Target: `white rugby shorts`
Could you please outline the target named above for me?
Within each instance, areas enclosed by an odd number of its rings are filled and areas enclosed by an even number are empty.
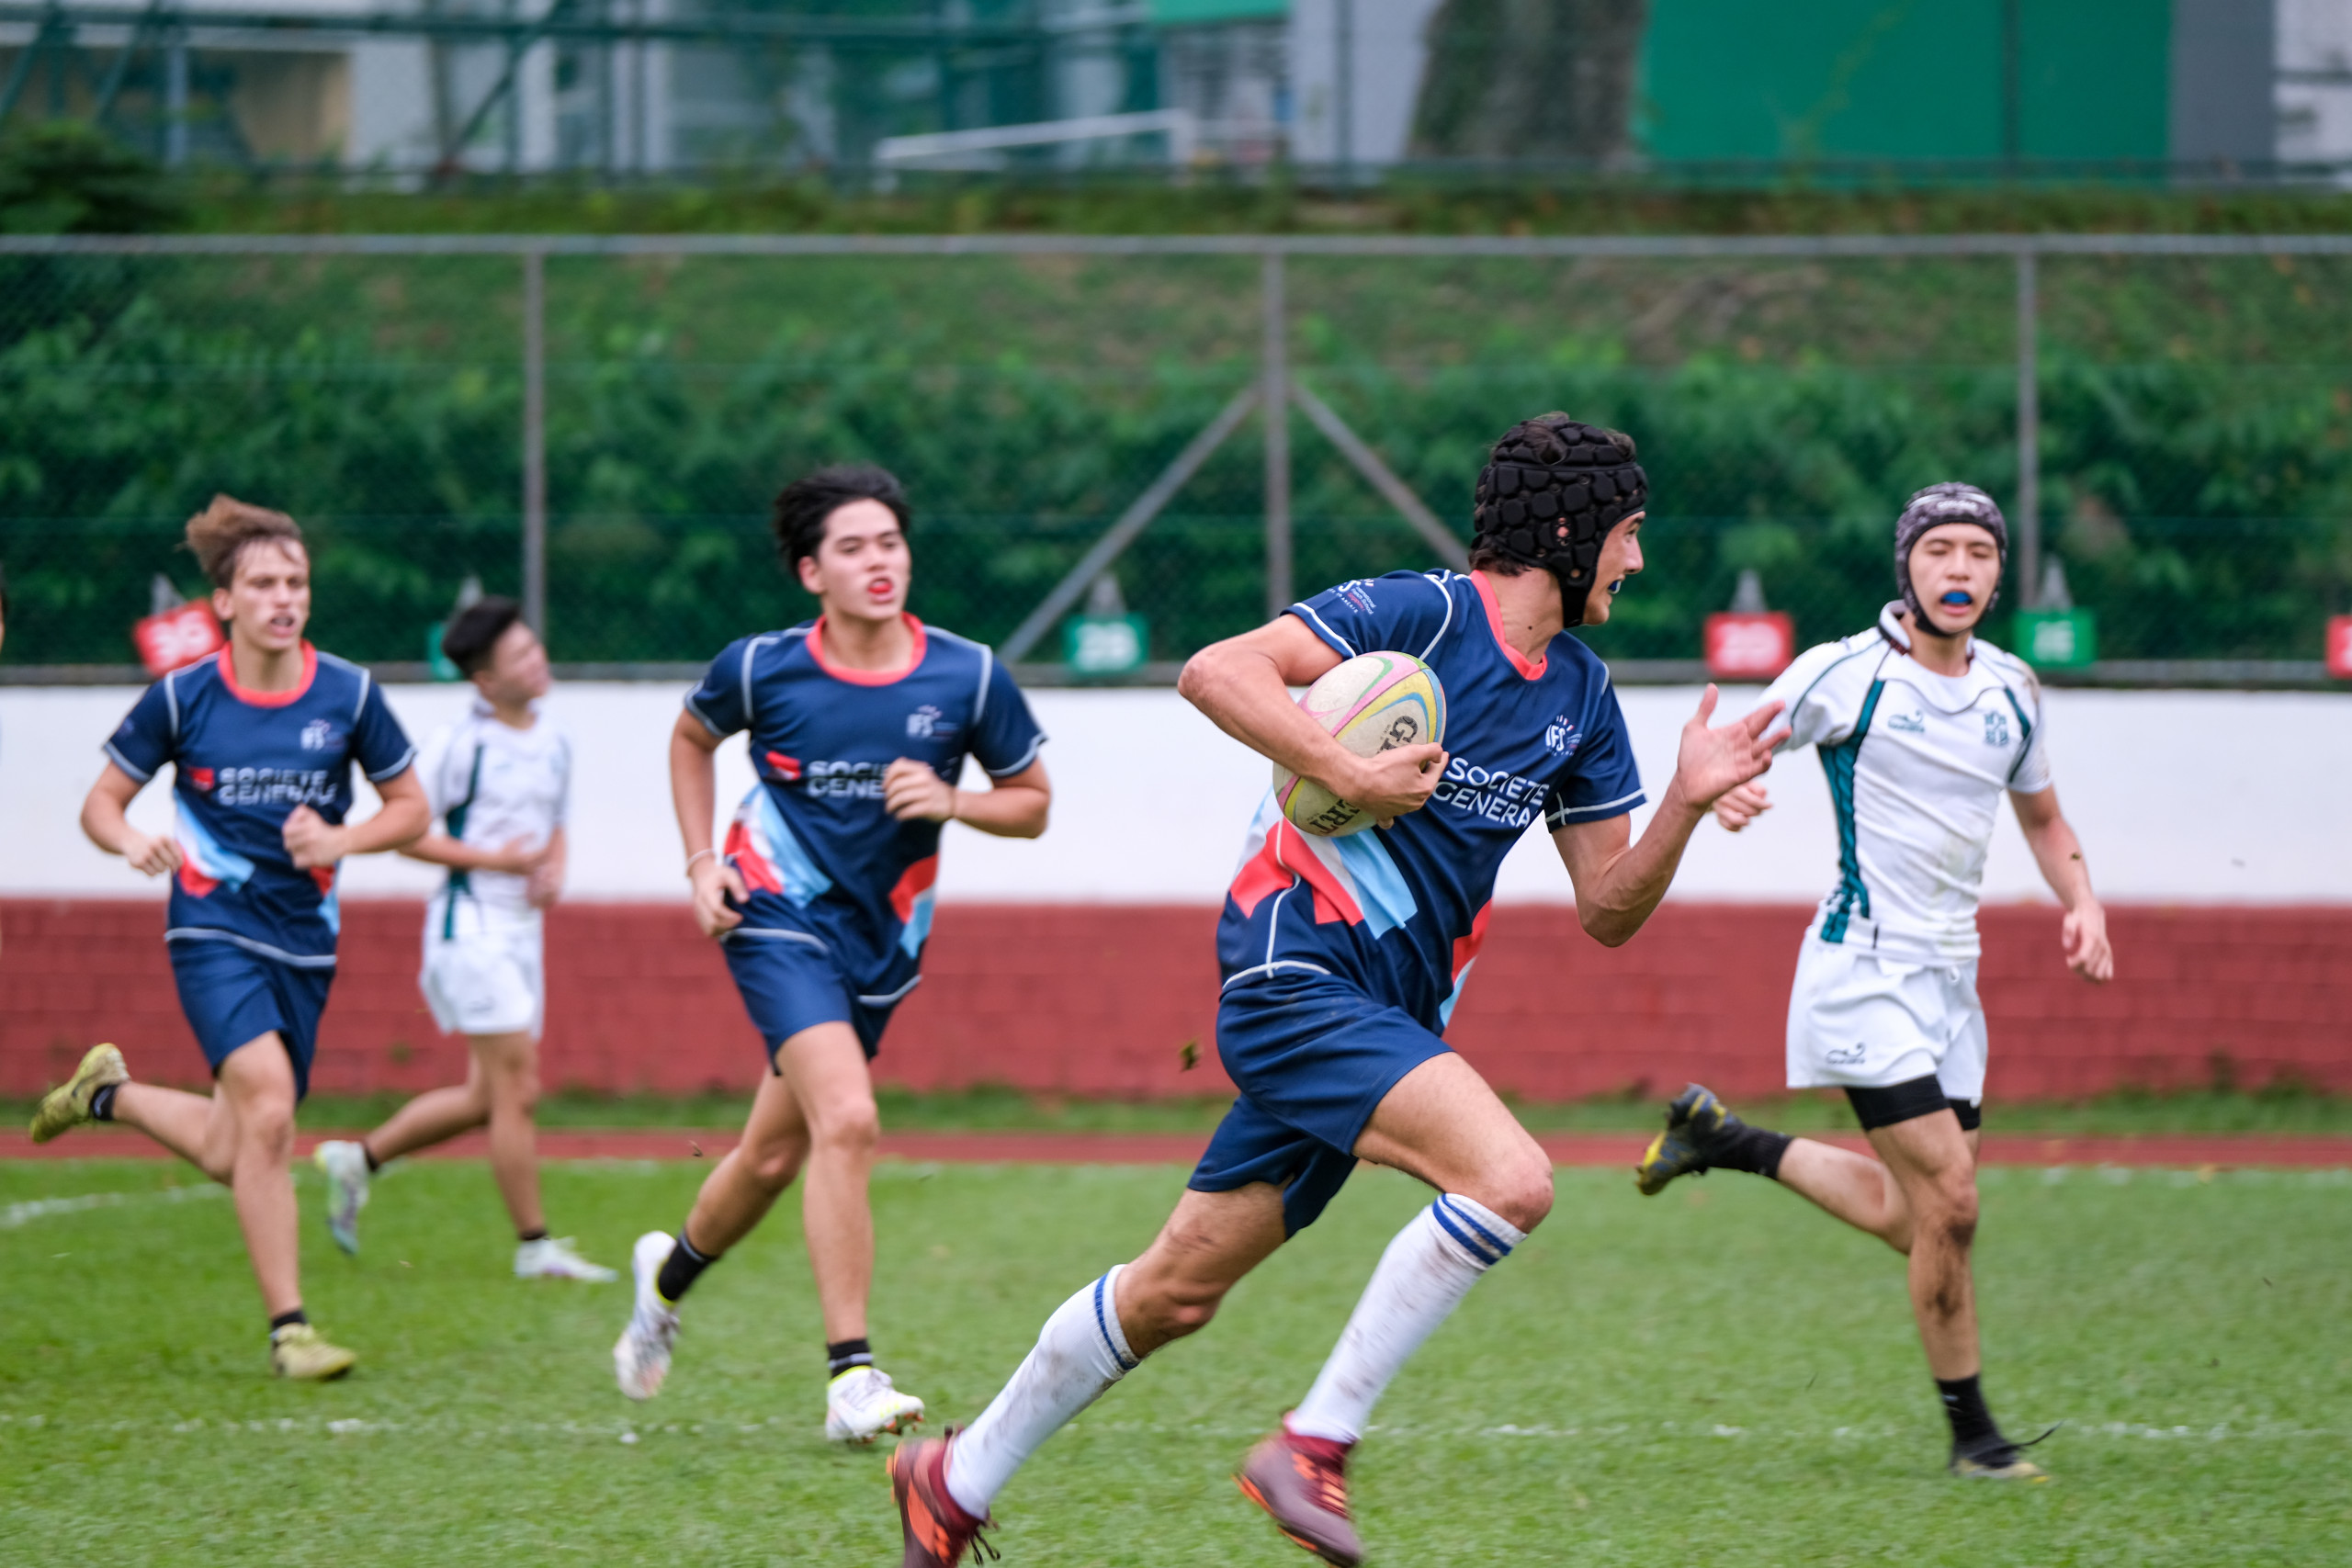
[[[536,1041],[543,1030],[545,995],[542,930],[536,928],[475,930],[444,940],[435,930],[426,934],[420,986],[438,1026],[446,1032],[471,1035],[526,1032]]]
[[[1809,931],[1802,944],[1787,1022],[1787,1083],[1792,1089],[1828,1087],[1883,1088],[1934,1075],[1949,1099],[1982,1102],[1987,1062],[1987,1033],[1976,986],[1977,963],[1923,964],[1891,961],[1868,951],[1821,942]]]

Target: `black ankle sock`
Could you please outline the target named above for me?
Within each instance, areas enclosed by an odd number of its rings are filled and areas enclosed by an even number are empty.
[[[547,1240],[548,1236],[548,1232],[543,1225],[527,1231],[518,1231],[518,1242],[525,1244]]]
[[[1793,1137],[1738,1122],[1724,1129],[1704,1147],[1707,1162],[1712,1168],[1744,1171],[1776,1179],[1781,1162]]]
[[[363,1142],[361,1145],[363,1156],[369,1174],[373,1175],[381,1169],[381,1163],[371,1148]]]
[[[90,1103],[90,1113],[93,1120],[98,1122],[110,1122],[114,1121],[113,1109],[119,1084],[110,1084],[100,1087],[93,1095]]]
[[[309,1322],[304,1309],[298,1307],[271,1318],[269,1326],[273,1337],[281,1328],[299,1324],[305,1324]]]
[[[829,1377],[837,1377],[854,1367],[874,1365],[874,1359],[868,1340],[865,1337],[840,1342],[829,1342],[826,1347],[829,1367]]]
[[[1980,1375],[1973,1375],[1960,1380],[1936,1380],[1941,1401],[1951,1427],[1956,1446],[1972,1447],[1999,1434],[1981,1391]]]
[[[673,1248],[661,1269],[657,1280],[657,1292],[663,1301],[673,1306],[679,1302],[704,1270],[718,1258],[715,1256],[707,1256],[695,1249],[682,1226]]]

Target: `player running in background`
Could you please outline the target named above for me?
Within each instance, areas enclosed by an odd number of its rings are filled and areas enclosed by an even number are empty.
[[[569,1238],[549,1237],[541,1205],[533,1118],[538,1092],[537,1049],[545,1015],[542,910],[560,896],[566,864],[565,817],[572,758],[569,740],[537,708],[551,684],[545,649],[512,598],[489,597],[458,613],[442,635],[442,650],[474,684],[479,694],[470,714],[427,742],[420,770],[434,817],[446,824],[402,852],[449,868],[443,888],[427,905],[420,986],[440,1029],[465,1036],[470,1052],[467,1081],[419,1095],[364,1140],[322,1142],[313,1157],[329,1182],[329,1232],[345,1252],[357,1253],[357,1214],[368,1201],[370,1179],[387,1161],[488,1125],[492,1171],[519,1238],[513,1269],[517,1277],[611,1280],[615,1272],[580,1258]]]
[[[1000,837],[1035,837],[1045,829],[1050,801],[1039,732],[1015,683],[988,648],[923,624],[904,611],[910,577],[907,504],[898,479],[876,467],[824,468],[782,491],[773,519],[781,550],[821,610],[816,621],[730,644],[687,700],[670,743],[673,795],[698,924],[718,939],[769,1059],[741,1142],[712,1171],[680,1231],[642,1235],[633,1250],[637,1307],[613,1354],[621,1391],[641,1400],[659,1391],[671,1361],[679,1303],[700,1274],[752,1231],[804,1166],[803,1222],[823,1319],[830,1373],[826,1432],[832,1439],[860,1441],[922,1416],[922,1406],[874,1365],[866,1323],[875,1245],[867,1187],[879,1129],[869,1067],[895,1005],[914,988],[931,921],[942,824],[953,818]],[[746,730],[757,783],[738,809],[722,850],[713,846],[715,752],[722,739]],[[956,787],[967,755],[991,776],[989,791]]]
[[[229,626],[229,644],[215,656],[166,675],[148,689],[104,747],[109,761],[86,798],[80,823],[92,841],[149,876],[172,874],[166,939],[182,1008],[217,1080],[210,1098],[133,1080],[113,1044],[93,1047],[70,1081],[43,1099],[30,1125],[36,1143],[91,1121],[133,1125],[230,1189],[269,1321],[272,1369],[284,1377],[324,1380],[349,1371],[354,1354],[326,1342],[306,1319],[300,1285],[297,1208],[289,1165],[298,1104],[308,1091],[318,1020],[334,976],[339,920],[335,868],[345,856],[400,848],[424,831],[429,813],[409,740],[366,670],[315,649],[302,637],[311,606],[310,566],[299,527],[290,517],[219,496],[187,525],[187,541],[214,585],[213,610]],[[174,764],[177,828],[172,836],[149,836],[128,822],[126,807],[164,764]],[[382,809],[366,822],[346,826],[355,763],[381,793]]]
[[[1840,875],[1803,941],[1786,1030],[1790,1088],[1843,1087],[1879,1158],[1745,1124],[1696,1084],[1678,1098],[1636,1172],[1641,1191],[1654,1195],[1679,1176],[1725,1168],[1770,1177],[1908,1257],[1909,1290],[1926,1355],[1951,1427],[1953,1474],[2034,1481],[2044,1476],[1997,1427],[1984,1402],[1970,1255],[1978,1218],[1975,1169],[1987,1055],[1987,1030],[1976,988],[1979,891],[2001,796],[2007,792],[2041,873],[2064,905],[2063,939],[2068,967],[2093,984],[2111,978],[2112,954],[2081,850],[2052,790],[2040,686],[2022,661],[1973,637],[1996,597],[2008,541],[2002,513],[1983,491],[1944,482],[1912,496],[1896,525],[1895,575],[1900,595],[1871,630],[1806,651],[1770,685],[1765,705],[1787,707],[1786,748],[1815,745],[1828,778],[1838,832]],[[1770,805],[1759,781],[1727,793],[1714,806],[1720,823],[1736,833]]]
[[[1142,1257],[1088,1283],[1054,1313],[1010,1382],[967,1431],[899,1447],[891,1464],[909,1568],[955,1564],[976,1539],[997,1495],[1034,1450],[1156,1349],[1206,1325],[1227,1292],[1323,1210],[1361,1158],[1410,1172],[1440,1194],[1393,1241],[1307,1397],[1250,1453],[1236,1479],[1289,1538],[1337,1565],[1356,1563],[1362,1550],[1348,1511],[1344,1468],[1379,1396],[1413,1351],[1550,1211],[1551,1162],[1486,1083],[1440,1038],[1484,935],[1497,868],[1539,815],[1552,831],[1588,933],[1613,947],[1637,931],[1665,892],[1690,833],[1715,797],[1769,765],[1768,710],[1711,729],[1712,687],[1680,737],[1678,769],[1645,834],[1633,842],[1628,815],[1645,798],[1607,669],[1564,625],[1603,623],[1623,579],[1638,570],[1646,481],[1629,438],[1550,413],[1505,434],[1479,481],[1472,573],[1396,573],[1331,588],[1263,627],[1204,649],[1185,667],[1182,692],[1236,739],[1381,818],[1383,829],[1337,839],[1304,837],[1268,801],[1261,807],[1220,920],[1218,1054],[1239,1092],[1161,1234]],[[1300,710],[1285,687],[1306,686],[1348,658],[1376,649],[1412,653],[1433,667],[1446,697],[1450,754],[1429,743],[1357,758]]]

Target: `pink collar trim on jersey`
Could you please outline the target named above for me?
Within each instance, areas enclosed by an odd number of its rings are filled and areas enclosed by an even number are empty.
[[[1498,647],[1522,678],[1530,681],[1540,679],[1546,671],[1548,658],[1531,661],[1507,640],[1498,599],[1489,580],[1482,570],[1475,570],[1468,574],[1480,598]]]
[[[223,646],[217,656],[220,677],[229,693],[238,700],[250,705],[266,708],[277,708],[290,705],[307,694],[312,684],[317,666],[317,655],[313,646],[306,640],[300,644],[303,659],[301,680],[295,688],[278,692],[252,692],[239,685],[234,672],[232,646]]]
[[[922,623],[910,613],[902,613],[902,618],[912,634],[911,656],[903,666],[895,670],[869,671],[840,666],[827,660],[823,645],[824,619],[820,616],[808,635],[807,645],[812,658],[825,672],[836,679],[854,685],[875,687],[894,683],[910,674],[923,662],[927,649],[927,635]]]

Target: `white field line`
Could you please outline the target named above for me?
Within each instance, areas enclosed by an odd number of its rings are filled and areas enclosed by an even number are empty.
[[[439,1440],[449,1438],[574,1438],[634,1444],[647,1438],[720,1438],[791,1434],[815,1438],[820,1423],[775,1417],[752,1423],[501,1422],[433,1416],[415,1420],[303,1417],[84,1422],[41,1415],[17,1416],[0,1412],[0,1430],[156,1437],[198,1435],[323,1438],[403,1436]],[[1477,1427],[1377,1425],[1368,1429],[1393,1438],[1454,1441],[1464,1438],[1609,1443],[1656,1438],[1713,1441],[1758,1437],[1780,1444],[1792,1440],[1883,1443],[1910,1435],[1892,1426],[1839,1427],[1822,1431],[1667,1421],[1656,1424],[1553,1425]],[[2156,1426],[2138,1421],[2086,1421],[2064,1423],[2053,1440],[2071,1438],[2202,1442],[2341,1441],[2352,1439],[2352,1430],[2274,1425]],[[1263,1426],[1082,1421],[1072,1424],[1093,1435],[1208,1438],[1241,1441],[1263,1435]]]
[[[58,1215],[151,1201],[177,1202],[225,1196],[228,1189],[210,1183],[135,1193],[97,1193],[72,1197],[21,1201],[0,1207],[0,1230],[17,1229],[34,1220]]]

